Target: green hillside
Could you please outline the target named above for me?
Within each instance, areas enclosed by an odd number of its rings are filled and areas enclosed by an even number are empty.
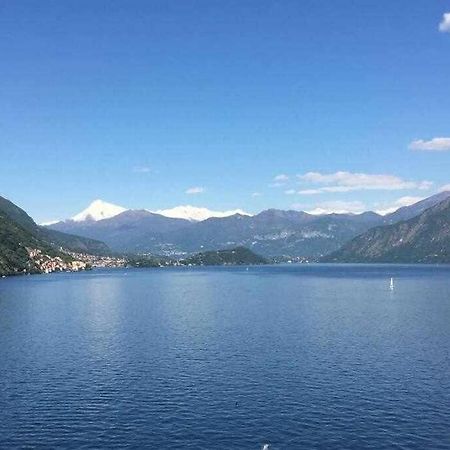
[[[44,249],[45,244],[33,236],[30,232],[11,220],[2,212],[0,212],[0,276],[20,273],[24,271],[29,272],[34,272],[35,268],[33,263],[29,257],[25,247]]]
[[[252,265],[267,264],[267,260],[244,247],[237,247],[239,248],[232,249],[213,251],[202,252],[195,255],[182,261],[183,264],[187,265],[191,264],[196,265]]]
[[[59,257],[62,262],[72,261],[71,257],[59,251],[60,247],[76,252],[100,254],[108,252],[107,246],[102,242],[86,238],[75,236],[41,227],[35,223],[31,217],[24,211],[5,198],[0,197],[0,276],[24,273],[32,273],[40,271],[28,253],[27,248],[41,251],[45,258],[54,258]]]
[[[0,197],[0,212],[2,213],[12,221],[30,233],[35,237],[57,248],[62,247],[68,250],[85,253],[100,254],[105,254],[109,252],[108,247],[103,242],[96,240],[69,234],[39,226],[34,221],[26,212],[7,199]]]

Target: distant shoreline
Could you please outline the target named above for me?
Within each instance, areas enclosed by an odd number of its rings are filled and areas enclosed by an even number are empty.
[[[385,266],[396,267],[450,267],[450,263],[400,263],[378,262],[374,263],[352,262],[335,263],[327,262],[310,262],[306,263],[283,263],[255,264],[231,264],[209,265],[174,265],[160,266],[138,267],[133,266],[113,267],[94,267],[90,269],[77,271],[57,271],[49,273],[43,273],[33,272],[4,274],[0,275],[0,279],[19,278],[17,277],[32,276],[54,275],[67,274],[82,274],[88,272],[129,270],[134,270],[139,271],[152,269],[156,270],[165,269],[170,269],[193,270],[209,268],[242,268],[269,267],[309,267],[314,266],[333,267],[344,266],[353,267],[357,266],[364,267],[381,267]]]

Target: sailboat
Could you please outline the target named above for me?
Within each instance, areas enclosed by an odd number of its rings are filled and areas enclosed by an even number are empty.
[[[390,281],[390,290],[394,290],[394,280],[391,276]]]

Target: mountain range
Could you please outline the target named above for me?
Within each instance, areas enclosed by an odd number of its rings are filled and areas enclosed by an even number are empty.
[[[205,220],[212,217],[226,217],[237,214],[246,215],[250,215],[241,209],[237,209],[225,211],[215,211],[207,208],[188,205],[181,205],[176,207],[154,211],[144,209],[142,210],[164,216],[164,217],[184,219],[194,222]],[[68,220],[73,222],[96,221],[111,218],[127,210],[126,208],[98,199],[92,202],[88,207]],[[50,221],[41,225],[52,225],[60,221]]]
[[[339,248],[341,244],[381,222],[383,218],[374,213],[367,213],[359,215],[341,215],[315,216],[303,212],[275,210],[264,211],[254,216],[239,214],[219,218],[213,217],[200,221],[168,217],[145,210],[128,210],[108,219],[79,221],[69,220],[50,225],[50,229],[104,241],[113,251],[133,253],[153,253],[167,255],[194,253],[201,251],[245,246],[264,256],[290,255],[295,256],[315,256],[328,253]]]
[[[100,255],[114,251],[124,253],[136,253],[188,258],[195,254],[212,255],[217,259],[217,250],[227,250],[245,247],[264,257],[288,256],[333,262],[450,262],[450,192],[443,192],[384,216],[371,212],[360,214],[331,214],[318,216],[299,211],[267,210],[253,216],[238,213],[223,217],[210,217],[204,220],[169,217],[146,210],[128,210],[98,201],[71,219],[46,226],[37,225],[27,213],[5,198],[0,197],[0,274],[33,272],[35,268],[29,254],[30,248],[39,250],[51,256],[65,257],[59,249]]]
[[[203,251],[240,247],[246,247],[265,257],[285,256],[316,258],[336,251],[349,241],[375,227],[394,224],[414,217],[450,196],[450,192],[443,192],[384,216],[371,212],[360,214],[338,214],[314,215],[299,211],[270,209],[252,216],[247,214],[237,213],[221,217],[209,217],[204,220],[196,220],[191,217],[187,218],[170,217],[146,210],[118,210],[112,205],[97,200],[82,213],[84,220],[78,220],[80,214],[68,220],[58,222],[45,227],[52,230],[104,241],[113,251],[133,253],[151,253],[171,256],[179,254],[191,254]]]

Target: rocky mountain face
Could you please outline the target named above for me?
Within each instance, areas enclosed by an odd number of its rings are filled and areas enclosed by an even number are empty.
[[[427,209],[414,218],[391,225],[376,227],[350,241],[339,250],[324,258],[325,262],[357,262],[420,263],[450,263],[450,196],[441,202]]]

